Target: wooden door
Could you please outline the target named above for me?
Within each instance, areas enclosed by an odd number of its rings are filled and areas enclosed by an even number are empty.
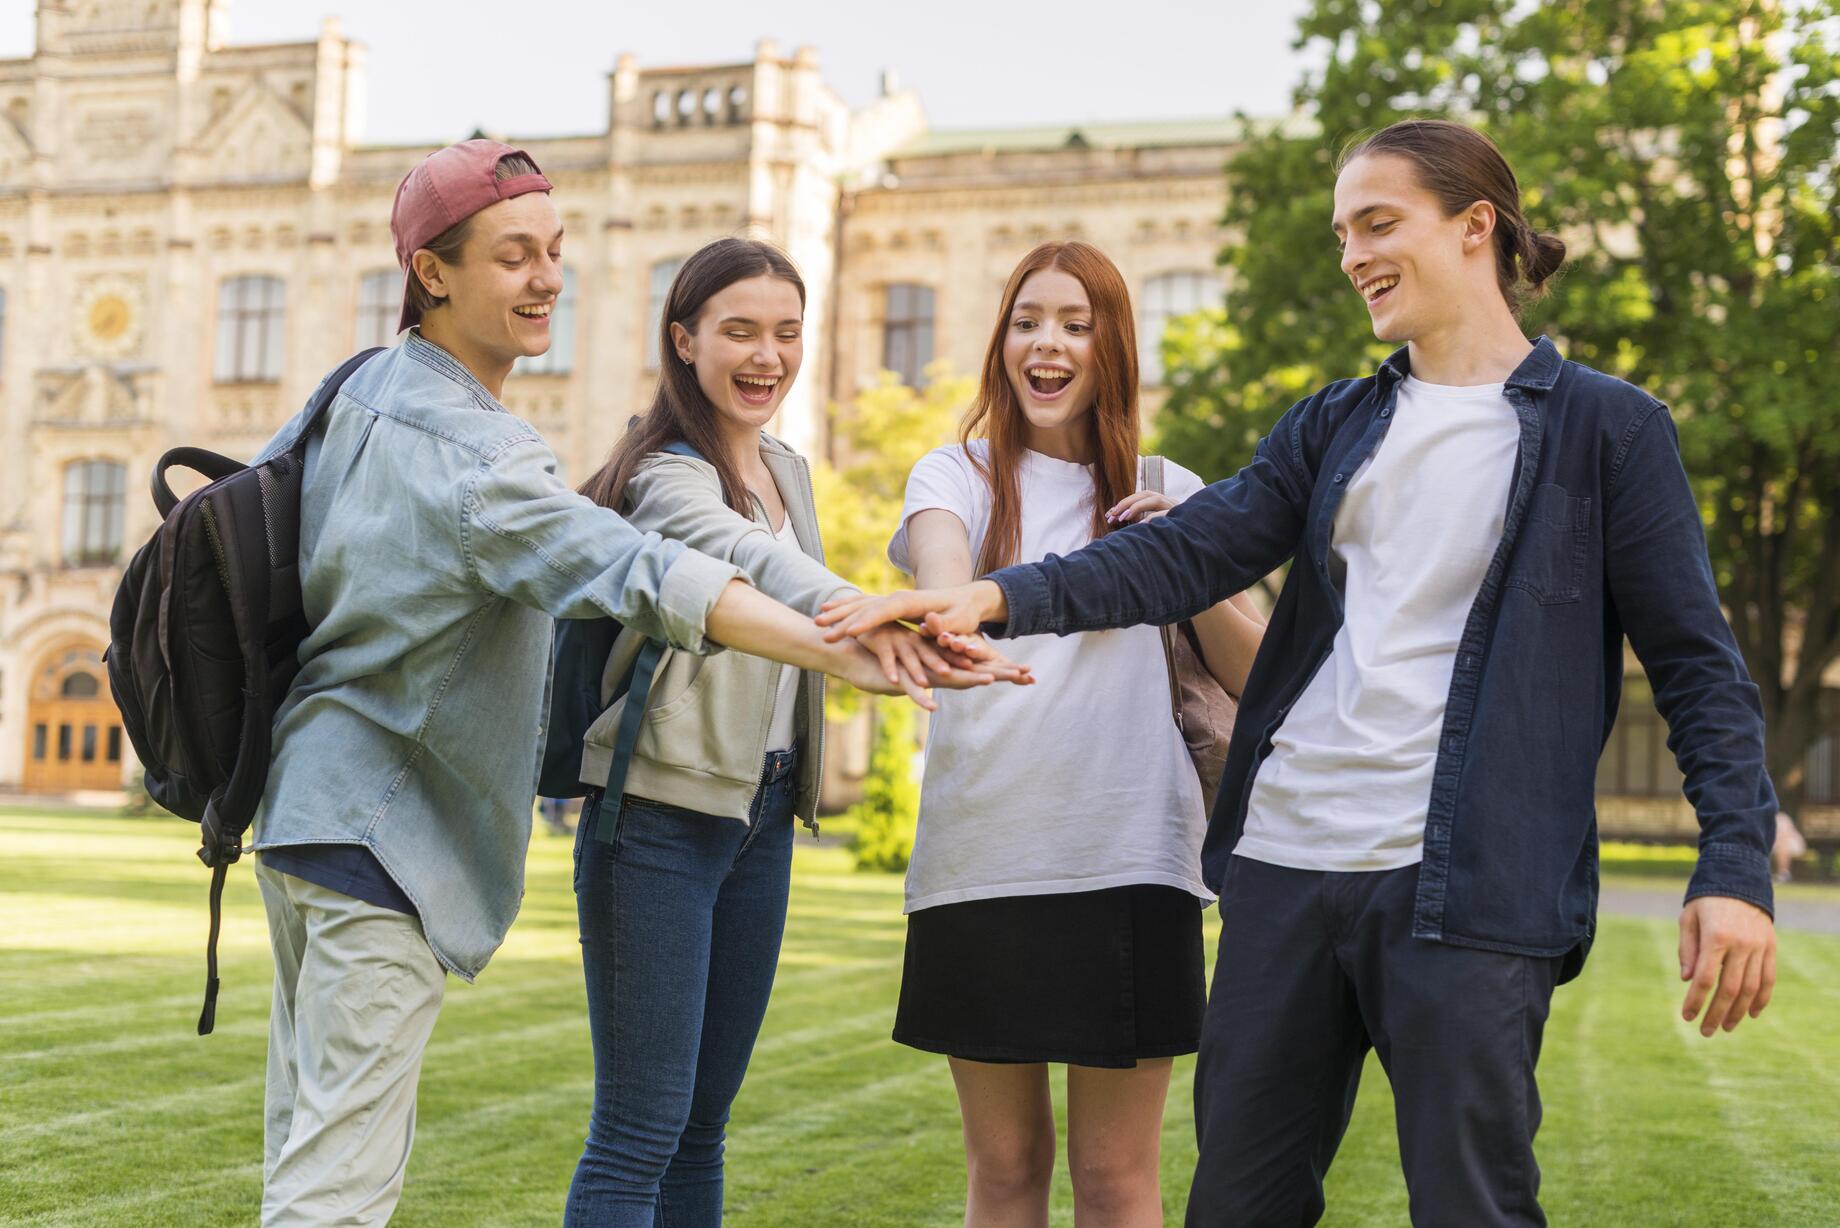
[[[108,690],[100,650],[88,644],[67,644],[45,655],[32,675],[26,730],[26,763],[23,784],[27,791],[60,792],[88,789],[119,789],[122,783],[125,734]]]

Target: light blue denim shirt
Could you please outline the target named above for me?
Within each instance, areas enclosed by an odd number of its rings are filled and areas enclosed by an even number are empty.
[[[695,652],[712,651],[703,634],[706,616],[737,569],[652,534],[643,534],[562,484],[553,454],[532,427],[506,411],[454,357],[412,331],[402,343],[370,360],[348,379],[307,450],[299,536],[303,601],[313,630],[300,648],[301,672],[276,716],[275,750],[253,848],[350,842],[368,847],[417,907],[432,951],[446,968],[471,981],[500,945],[519,908],[548,689],[552,618],[612,617]],[[261,453],[270,457],[299,429],[296,418]]]

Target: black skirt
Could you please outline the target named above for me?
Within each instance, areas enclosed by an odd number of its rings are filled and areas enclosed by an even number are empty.
[[[904,971],[893,1039],[911,1047],[969,1060],[1005,1063],[1055,1062],[1127,1069],[1139,1060],[1195,1053],[1206,999],[1200,901],[1185,891],[1161,885],[1134,885],[1087,892],[994,898],[925,908],[908,917]]]

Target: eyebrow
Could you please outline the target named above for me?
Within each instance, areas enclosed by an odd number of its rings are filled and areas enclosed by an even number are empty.
[[[1041,313],[1044,309],[1042,304],[1032,301],[1022,301],[1015,304],[1014,310]],[[1077,314],[1090,313],[1092,309],[1088,303],[1060,308],[1061,314]]]
[[[1375,212],[1386,210],[1396,210],[1398,206],[1385,202],[1368,205],[1356,211],[1350,220],[1357,222]],[[1342,233],[1345,227],[1339,222],[1332,222],[1332,231],[1338,235]]]
[[[718,327],[733,324],[755,325],[759,322],[751,318],[731,316],[725,318],[719,322]],[[775,327],[784,327],[791,324],[797,324],[802,325],[802,318],[794,317],[781,320]]]
[[[518,232],[501,235],[494,242],[499,243],[517,243],[521,245],[531,245],[539,242],[538,237],[530,233]],[[560,227],[549,242],[555,242],[563,237],[563,231]]]

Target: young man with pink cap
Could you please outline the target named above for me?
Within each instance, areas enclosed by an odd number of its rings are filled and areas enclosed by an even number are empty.
[[[402,181],[391,224],[405,276],[404,339],[349,377],[308,448],[301,511],[301,585],[314,630],[300,648],[302,672],[276,717],[274,757],[254,843],[276,964],[267,1083],[263,1225],[384,1224],[394,1209],[411,1147],[420,1060],[441,1004],[447,971],[471,982],[503,939],[521,900],[553,619],[612,617],[686,650],[709,653],[720,645],[829,673],[879,693],[984,683],[1007,668],[994,657],[969,673],[914,639],[826,644],[811,619],[747,587],[736,568],[637,529],[565,487],[543,439],[498,402],[513,362],[549,348],[549,312],[562,288],[561,225],[546,179],[525,152],[475,139],[432,153]],[[925,661],[928,679],[898,669],[895,652]],[[299,427],[285,426],[263,455],[279,450]]]

